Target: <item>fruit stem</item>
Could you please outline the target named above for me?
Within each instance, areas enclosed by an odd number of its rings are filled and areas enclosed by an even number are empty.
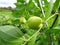
[[[38,34],[41,29],[42,29],[43,25],[42,23],[41,25],[37,32],[34,33],[23,45],[24,45],[32,38],[37,34]]]
[[[59,13],[56,13],[54,14],[47,19],[46,19],[45,23],[50,20],[50,19],[58,14]]]

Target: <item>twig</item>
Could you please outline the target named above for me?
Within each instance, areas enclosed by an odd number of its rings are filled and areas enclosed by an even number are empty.
[[[46,19],[45,23],[51,19],[52,17],[57,16],[55,15],[59,13],[56,13],[54,14],[47,19]]]
[[[40,0],[38,1],[42,12],[43,17],[45,17],[44,11],[42,5],[41,1],[42,2],[41,0]]]
[[[37,34],[38,34],[41,29],[43,26],[43,24],[41,24],[41,25],[37,32],[32,35],[23,45],[24,45],[32,38]]]
[[[56,15],[55,19],[52,24],[50,28],[50,29],[53,28],[54,25],[58,18],[58,14],[53,15],[55,16]],[[51,31],[49,35],[50,39],[50,45],[53,45],[52,38],[52,34]],[[52,15],[51,19],[53,17]]]
[[[38,1],[38,2],[40,6],[42,13],[42,14],[45,19],[45,14],[43,8],[43,6],[41,2],[43,1],[39,0]],[[47,25],[45,26],[48,26],[48,22],[44,23]]]

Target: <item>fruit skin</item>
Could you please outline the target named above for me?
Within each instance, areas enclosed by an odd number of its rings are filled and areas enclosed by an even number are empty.
[[[41,27],[39,27],[41,23],[42,25],[42,19],[41,18],[36,16],[33,16],[28,19],[27,23],[29,27],[29,28],[34,29],[39,29]]]
[[[24,17],[20,17],[20,23],[26,23],[26,19]]]

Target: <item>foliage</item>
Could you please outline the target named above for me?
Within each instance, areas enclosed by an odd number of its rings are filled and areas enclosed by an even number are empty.
[[[32,1],[34,0],[29,0],[28,2],[25,0],[17,0],[17,3],[15,3],[16,7],[16,9],[12,12],[11,13],[9,12],[4,13],[4,14],[0,12],[0,45],[59,45],[60,43],[59,44],[60,40],[60,0],[56,0],[54,3],[53,0],[49,0],[51,1],[49,2],[46,0],[36,0]],[[28,23],[21,23],[20,20],[21,17],[27,18],[25,19],[27,20],[31,17],[33,16],[37,16],[41,18],[42,18],[43,22],[39,29],[38,30],[29,28],[30,27],[26,24]]]

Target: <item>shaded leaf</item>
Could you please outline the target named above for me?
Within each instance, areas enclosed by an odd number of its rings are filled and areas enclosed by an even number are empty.
[[[20,31],[21,30],[16,27],[8,25],[4,26],[0,26],[0,38],[2,42],[0,45],[3,45],[4,42],[4,44],[9,42],[20,38],[20,37],[24,34]]]

